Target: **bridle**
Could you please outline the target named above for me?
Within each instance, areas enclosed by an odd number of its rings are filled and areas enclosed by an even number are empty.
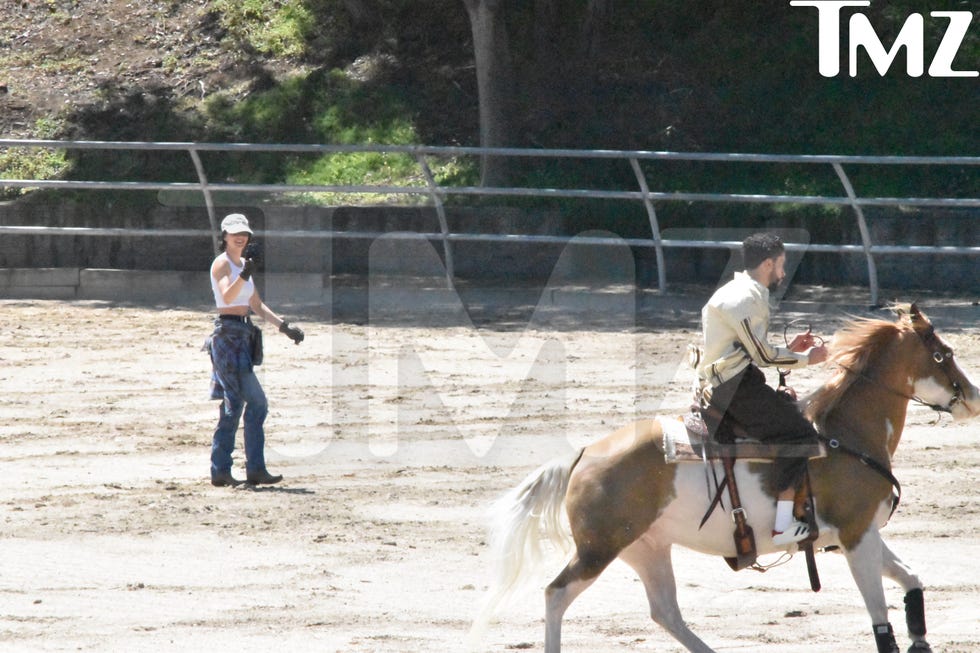
[[[951,413],[954,405],[964,399],[961,385],[953,379],[951,368],[954,364],[952,349],[942,344],[931,324],[923,334],[915,330],[922,344],[931,354],[932,359],[944,373],[954,390],[953,395],[947,405],[933,404],[915,396],[894,389],[865,374],[838,363],[844,371],[870,383],[878,385],[890,393],[940,412]],[[818,438],[832,449],[838,450],[858,460],[884,478],[891,484],[893,489],[892,496],[890,518],[898,507],[902,493],[900,483],[888,467],[882,464],[869,455],[846,445],[837,438],[828,436],[818,431]],[[789,372],[780,370],[780,383],[785,385],[785,376]]]
[[[959,402],[963,401],[963,392],[962,387],[953,377],[951,369],[954,365],[954,353],[952,349],[942,344],[936,335],[933,327],[930,324],[924,334],[917,333],[922,343],[931,353],[932,360],[940,367],[955,392],[946,406],[931,404],[923,401],[917,397],[913,397],[913,400],[936,411],[941,412],[951,413],[954,406]]]
[[[896,390],[861,372],[838,363],[838,366],[846,372],[870,383],[877,384],[890,393],[941,413],[951,413],[954,406],[963,400],[962,386],[953,379],[950,369],[953,365],[953,353],[952,349],[942,344],[936,335],[934,328],[930,325],[924,334],[915,331],[924,347],[930,351],[932,360],[937,364],[948,380],[954,391],[952,396],[946,405],[930,403],[917,396]]]

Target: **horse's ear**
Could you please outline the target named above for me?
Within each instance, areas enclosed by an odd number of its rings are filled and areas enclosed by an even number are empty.
[[[910,312],[914,312],[914,304],[912,305],[900,303],[896,301],[889,306],[890,310],[901,320],[906,318],[911,319]]]
[[[916,302],[912,302],[910,306],[909,313],[910,311],[910,316],[913,321],[923,319],[923,316],[918,307]]]

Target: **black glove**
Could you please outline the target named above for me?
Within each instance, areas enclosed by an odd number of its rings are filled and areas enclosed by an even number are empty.
[[[245,259],[240,277],[244,281],[248,281],[250,277],[255,270],[257,266],[255,260],[251,258]]]
[[[261,263],[262,257],[262,249],[260,244],[256,240],[250,240],[244,249],[242,255],[246,259],[253,259],[257,265]]]
[[[279,331],[293,340],[295,344],[299,344],[304,340],[305,336],[304,332],[299,327],[291,326],[285,319],[280,326]]]

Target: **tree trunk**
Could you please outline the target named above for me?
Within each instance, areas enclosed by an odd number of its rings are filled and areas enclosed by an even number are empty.
[[[353,28],[353,33],[362,48],[368,50],[373,49],[383,31],[383,26],[382,14],[376,0],[343,0],[343,4],[346,9]]]
[[[612,0],[588,0],[582,33],[583,37],[583,52],[585,57],[590,60],[598,56],[604,44],[605,31],[610,18]]]
[[[378,6],[376,0],[343,0],[343,3],[356,29],[360,30],[373,28],[380,24],[380,11]]]
[[[535,65],[539,67],[543,65],[552,65],[556,58],[559,50],[559,39],[555,37],[559,32],[559,24],[560,8],[557,0],[535,0],[534,9],[534,21]]]
[[[480,142],[482,147],[509,147],[512,143],[511,107],[513,103],[514,83],[506,26],[502,9],[504,0],[464,0],[470,20],[473,38],[479,100]],[[481,160],[481,185],[486,186],[506,185],[509,178],[510,161],[505,157],[485,156]]]

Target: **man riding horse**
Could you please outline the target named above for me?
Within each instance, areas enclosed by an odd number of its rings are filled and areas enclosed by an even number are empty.
[[[697,371],[702,388],[702,413],[711,434],[722,440],[730,420],[739,425],[753,438],[768,442],[817,442],[817,433],[789,398],[768,385],[759,367],[775,366],[791,369],[824,362],[828,352],[822,344],[817,347],[809,332],[796,336],[787,348],[771,346],[767,340],[770,318],[769,296],[785,278],[785,248],[779,236],[771,233],[752,234],[742,242],[742,252],[745,269],[715,292],[702,310],[703,352]],[[809,537],[809,526],[793,517],[794,496],[805,469],[806,458],[783,460],[777,480],[777,509],[771,538],[777,546],[797,542]]]
[[[656,416],[629,423],[581,448],[541,465],[494,504],[490,542],[498,575],[470,635],[475,643],[498,607],[518,590],[530,571],[546,561],[547,545],[571,550],[566,564],[545,589],[545,653],[560,653],[564,611],[618,558],[634,569],[645,587],[651,618],[691,653],[713,653],[713,649],[690,629],[680,612],[671,555],[674,545],[725,558],[740,554],[731,521],[742,518],[749,532],[777,524],[776,538],[757,541],[759,555],[796,551],[807,535],[788,518],[785,525],[777,517],[778,499],[791,497],[796,462],[784,457],[772,465],[741,458],[730,463],[731,477],[742,491],[739,509],[715,510],[710,484],[705,484],[705,466],[715,470],[715,460],[669,460],[668,434],[691,430],[684,416]],[[867,609],[878,653],[899,653],[882,580],[889,579],[905,590],[905,619],[912,653],[928,653],[922,581],[884,542],[880,531],[895,510],[898,484],[891,465],[902,436],[909,405],[915,403],[963,420],[980,417],[980,390],[959,365],[953,351],[915,304],[896,307],[896,321],[859,317],[835,333],[831,349],[835,374],[807,398],[806,411],[827,453],[810,461],[806,475],[812,499],[808,516],[817,527],[809,550],[837,550],[844,556]],[[746,270],[717,292],[704,310],[705,352],[699,370],[711,397],[705,411],[715,422],[734,421],[729,417],[718,418],[719,406],[742,423],[720,425],[736,433],[744,428],[757,439],[813,438],[815,432],[802,419],[795,405],[766,386],[758,366],[775,365],[792,368],[826,360],[828,353],[808,334],[797,336],[785,349],[767,343],[769,286],[783,279],[784,249],[778,239],[763,234],[745,241]],[[790,456],[805,448],[792,443]]]

